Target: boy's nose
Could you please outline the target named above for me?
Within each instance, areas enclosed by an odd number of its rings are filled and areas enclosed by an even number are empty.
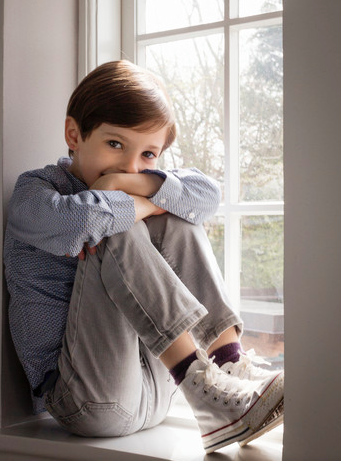
[[[126,159],[126,160],[121,166],[121,171],[125,173],[137,173],[139,172],[138,163],[136,159],[132,158],[128,159]]]
[[[128,165],[120,169],[124,173],[138,173],[139,171],[139,169],[137,168],[135,164],[131,164],[133,165]]]

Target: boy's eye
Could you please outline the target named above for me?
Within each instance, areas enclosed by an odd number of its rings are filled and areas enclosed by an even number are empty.
[[[158,157],[152,152],[150,151],[145,151],[144,153],[143,151],[143,156],[144,156],[149,159],[153,159]]]
[[[113,140],[109,141],[108,144],[112,147],[116,149],[120,149],[122,148],[122,144],[120,142]]]

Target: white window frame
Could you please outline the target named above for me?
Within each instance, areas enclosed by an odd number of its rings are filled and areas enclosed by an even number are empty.
[[[121,59],[121,0],[78,0],[78,12],[79,16],[78,31],[78,83],[90,72],[99,65],[107,61]]]
[[[226,14],[223,21],[152,33],[137,33],[137,23],[138,15],[143,16],[143,0],[123,0],[122,5],[122,56],[142,66],[146,65],[144,49],[148,45],[196,37],[220,32],[224,32],[225,40],[225,74],[224,78],[225,96],[224,110],[225,172],[225,202],[220,208],[218,213],[225,216],[225,265],[226,283],[230,298],[236,310],[240,311],[240,278],[241,250],[240,221],[243,216],[256,215],[284,215],[284,201],[239,202],[239,70],[238,65],[239,31],[243,29],[282,24],[282,11],[238,18],[238,0],[225,0],[225,11],[231,11],[233,18]]]

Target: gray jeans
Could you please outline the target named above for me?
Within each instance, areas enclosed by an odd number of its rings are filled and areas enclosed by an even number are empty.
[[[59,363],[60,374],[54,388],[45,395],[46,408],[60,424],[69,431],[82,436],[122,436],[156,425],[165,418],[176,389],[175,385],[166,368],[158,358],[183,332],[190,331],[199,347],[206,349],[227,328],[235,326],[242,330],[241,319],[231,310],[224,283],[203,226],[194,226],[170,214],[163,214],[135,224],[128,232],[114,235],[101,243],[95,255],[87,255],[86,260],[79,262],[74,285]]]

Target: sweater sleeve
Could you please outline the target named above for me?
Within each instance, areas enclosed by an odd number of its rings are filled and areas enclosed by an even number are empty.
[[[181,218],[193,224],[200,224],[214,215],[219,205],[221,197],[220,189],[217,181],[207,176],[199,170],[195,168],[187,169],[175,169],[167,171],[159,170],[149,170],[145,172],[158,174],[165,179],[160,189],[150,200],[156,205]]]
[[[19,178],[9,205],[8,228],[13,238],[53,254],[61,256],[67,254],[77,256],[86,241],[91,246],[95,246],[104,238],[120,232],[125,232],[134,224],[135,216],[134,199],[121,191],[92,191],[86,190],[73,194],[64,195],[59,192],[53,183],[44,178],[30,174],[23,174]]]

